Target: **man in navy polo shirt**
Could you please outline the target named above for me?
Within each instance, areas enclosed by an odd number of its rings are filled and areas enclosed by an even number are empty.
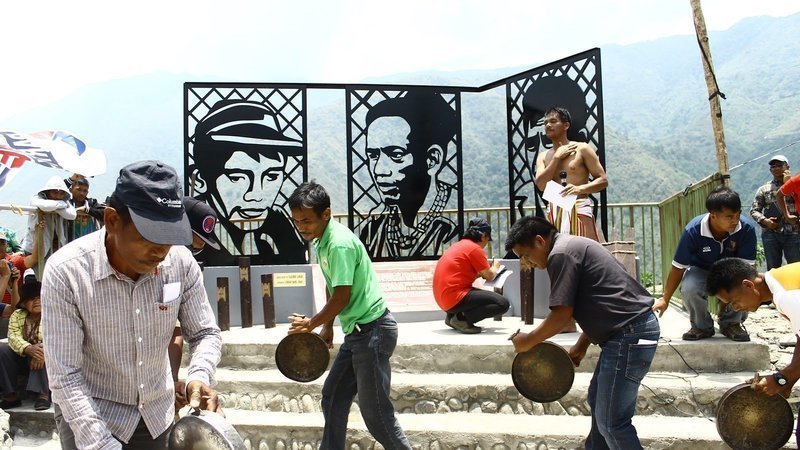
[[[683,340],[697,340],[711,337],[715,334],[714,323],[708,309],[708,299],[705,286],[708,271],[713,263],[725,257],[738,257],[754,265],[756,257],[756,241],[755,226],[741,219],[741,201],[738,194],[728,187],[721,186],[710,192],[705,202],[708,213],[696,217],[687,224],[678,244],[664,289],[664,296],[653,304],[653,311],[663,315],[677,287],[681,285],[681,294],[686,309],[690,315],[691,329],[683,335]],[[735,341],[750,341],[749,334],[741,325],[748,313],[734,311],[723,304],[718,319],[721,334]]]

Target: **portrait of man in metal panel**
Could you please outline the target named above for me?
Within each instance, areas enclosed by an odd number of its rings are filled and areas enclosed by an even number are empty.
[[[195,129],[194,164],[189,168],[196,193],[214,209],[221,225],[217,239],[223,246],[220,250],[206,249],[199,257],[209,265],[235,265],[238,255],[252,255],[252,264],[291,263],[306,263],[306,247],[292,223],[289,215],[277,200],[286,179],[287,157],[301,155],[304,147],[300,141],[281,133],[276,113],[270,106],[256,102],[237,100],[223,100],[215,103],[206,116],[199,121]]]
[[[607,185],[607,178],[596,151],[592,146],[585,144],[587,140],[586,125],[589,113],[584,92],[576,81],[566,76],[551,76],[538,77],[523,94],[523,126],[525,133],[525,148],[526,160],[537,189],[543,191],[548,181],[558,182],[567,189],[573,189],[578,198],[575,206],[570,210],[555,209],[552,204],[548,206],[547,216],[562,232],[589,237],[595,240],[601,240],[595,221],[594,200],[588,196],[601,190]],[[538,207],[539,192],[536,197]],[[554,146],[553,139],[559,144]]]
[[[551,149],[553,144],[546,134],[544,124],[545,112],[552,107],[560,106],[569,110],[572,117],[572,124],[568,130],[567,135],[570,140],[585,142],[587,139],[584,130],[588,116],[588,112],[584,94],[576,82],[566,76],[543,76],[533,81],[531,85],[524,92],[522,101],[523,107],[522,117],[525,143],[524,162],[530,173],[531,179],[535,179],[536,162],[539,156]],[[534,192],[536,211],[544,215],[544,207],[541,195],[533,183],[531,187]]]
[[[370,175],[383,203],[370,213],[370,217],[362,224],[360,237],[372,258],[418,257],[441,254],[443,244],[458,236],[455,222],[442,215],[453,189],[453,184],[439,175],[448,158],[447,150],[459,127],[459,119],[455,111],[441,95],[426,91],[409,91],[405,96],[387,99],[373,106],[366,114],[365,152]]]
[[[570,140],[584,142],[588,141],[585,129],[588,117],[588,110],[584,93],[576,81],[566,76],[543,76],[532,82],[531,86],[526,90],[523,96],[523,118],[526,131],[526,139],[525,146],[528,153],[533,153],[531,169],[535,166],[536,158],[541,151],[546,151],[552,148],[552,143],[546,134],[544,126],[545,112],[549,109],[556,106],[565,108],[570,112],[572,121],[571,125],[567,132],[567,136]]]

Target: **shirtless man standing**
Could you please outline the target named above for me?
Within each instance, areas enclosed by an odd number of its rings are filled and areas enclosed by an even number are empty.
[[[569,111],[561,107],[552,107],[546,112],[544,124],[546,136],[552,141],[552,148],[539,155],[536,164],[535,182],[538,189],[544,191],[547,182],[551,180],[561,184],[565,188],[561,191],[562,195],[574,194],[578,197],[572,211],[565,211],[551,204],[548,209],[548,220],[559,228],[561,232],[586,237],[600,242],[600,236],[593,216],[592,205],[589,195],[600,191],[607,187],[608,183],[606,174],[593,147],[585,142],[570,141],[567,136],[567,131],[571,125],[571,117]]]

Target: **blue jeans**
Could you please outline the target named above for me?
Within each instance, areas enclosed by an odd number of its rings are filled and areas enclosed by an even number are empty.
[[[345,450],[348,415],[354,398],[357,393],[362,416],[370,433],[386,450],[399,449],[412,449],[394,414],[394,408],[390,400],[391,370],[389,359],[396,346],[398,334],[397,323],[388,310],[382,317],[368,324],[363,324],[346,336],[323,386],[321,405],[325,419],[325,424],[320,450]]]
[[[591,430],[585,442],[585,450],[607,449],[626,450],[642,449],[636,430],[632,423],[632,418],[635,412],[637,395],[642,380],[648,371],[655,354],[660,333],[659,323],[653,312],[647,312],[621,329],[609,339],[600,345],[601,351],[588,391],[588,402],[591,408],[592,420]],[[648,343],[640,343],[640,340],[653,341]]]
[[[765,256],[767,270],[773,269],[781,266],[784,256],[787,263],[792,263],[800,261],[800,234],[796,233],[780,233],[769,231],[762,231],[762,240]]]
[[[708,311],[708,297],[706,293],[706,279],[709,272],[695,266],[691,266],[684,274],[681,284],[680,290],[685,308],[689,314],[691,326],[701,330],[706,330],[713,329],[714,325],[713,319]],[[726,304],[721,304],[720,307],[723,308],[718,317],[719,327],[725,327],[730,325],[743,323],[747,317],[747,311],[736,312]]]

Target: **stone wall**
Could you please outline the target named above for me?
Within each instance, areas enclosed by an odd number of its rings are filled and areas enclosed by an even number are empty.
[[[590,408],[581,394],[582,390],[574,390],[556,402],[546,403],[537,403],[522,397],[516,389],[512,387],[485,386],[450,386],[446,388],[394,386],[390,395],[397,413],[432,414],[458,412],[542,415],[569,415],[573,416],[590,415]],[[640,389],[636,415],[697,416],[713,417],[720,394],[712,389],[697,388],[692,390],[688,385],[684,391],[670,393],[660,390]],[[300,413],[319,413],[321,397],[318,389],[303,389],[303,385],[297,385],[296,389],[280,392],[241,392],[220,394],[222,406],[229,409]],[[359,413],[358,405],[356,400],[353,405],[352,412]]]

